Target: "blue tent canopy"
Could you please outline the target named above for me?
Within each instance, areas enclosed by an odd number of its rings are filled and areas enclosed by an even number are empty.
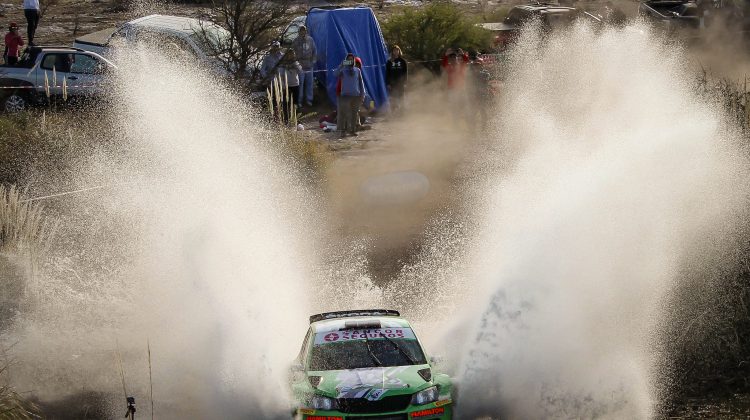
[[[387,48],[379,25],[372,10],[368,7],[330,9],[329,10],[312,8],[308,13],[306,23],[309,33],[315,42],[317,53],[316,71],[315,76],[326,88],[330,100],[336,105],[336,89],[337,79],[334,72],[350,51],[362,60],[364,81],[367,94],[379,109],[387,103],[388,97],[385,81],[385,65],[388,59]]]

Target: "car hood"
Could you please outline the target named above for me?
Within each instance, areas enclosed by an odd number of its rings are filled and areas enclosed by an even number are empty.
[[[320,380],[316,388],[320,394],[334,398],[364,398],[374,401],[388,396],[412,394],[428,387],[433,383],[425,381],[418,373],[419,370],[430,368],[428,364],[407,366],[366,368],[346,370],[320,371],[308,371],[308,377],[319,376]]]

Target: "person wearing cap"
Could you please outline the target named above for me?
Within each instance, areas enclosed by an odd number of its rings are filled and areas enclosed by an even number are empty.
[[[443,72],[446,76],[448,90],[462,90],[464,87],[466,68],[470,61],[469,55],[460,48],[455,51],[450,47],[442,58],[441,67]]]
[[[34,45],[34,38],[40,17],[40,5],[39,0],[23,0],[23,5],[24,13],[27,23],[27,34],[29,45]]]
[[[469,55],[461,49],[455,50],[449,48],[446,52],[442,59],[441,67],[446,81],[446,104],[449,110],[457,115],[466,122],[469,118],[466,87],[466,71],[470,61]]]
[[[6,65],[15,66],[18,62],[20,55],[20,47],[24,45],[24,40],[18,32],[18,25],[14,22],[9,25],[9,32],[5,36],[5,51],[4,56]]]
[[[300,80],[300,89],[298,100],[298,104],[302,105],[303,103],[308,106],[312,106],[313,97],[314,79],[313,72],[317,56],[315,43],[312,37],[308,34],[306,26],[302,25],[299,29],[298,36],[293,42],[292,47],[303,70]]]
[[[365,96],[365,88],[361,70],[355,66],[355,57],[353,53],[348,53],[341,65],[336,69],[335,74],[338,79],[338,85],[337,98],[338,102],[337,121],[338,129],[342,138],[348,134],[353,136],[357,136],[359,110]]]
[[[284,55],[283,51],[281,49],[281,45],[279,41],[273,41],[271,45],[269,53],[264,58],[261,64],[260,71],[260,75],[264,86],[269,86],[273,79],[276,74],[276,70],[279,63]]]

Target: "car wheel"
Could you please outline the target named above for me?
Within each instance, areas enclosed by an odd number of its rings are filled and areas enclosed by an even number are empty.
[[[21,112],[25,110],[27,106],[27,101],[24,97],[17,93],[13,93],[5,99],[4,104],[4,108],[6,112],[11,113],[16,113]]]

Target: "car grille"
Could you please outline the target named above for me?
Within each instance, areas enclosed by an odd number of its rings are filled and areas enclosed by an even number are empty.
[[[345,413],[380,413],[405,410],[410,403],[412,395],[398,395],[394,396],[385,397],[377,401],[371,401],[364,398],[342,398],[337,400],[341,411]]]

